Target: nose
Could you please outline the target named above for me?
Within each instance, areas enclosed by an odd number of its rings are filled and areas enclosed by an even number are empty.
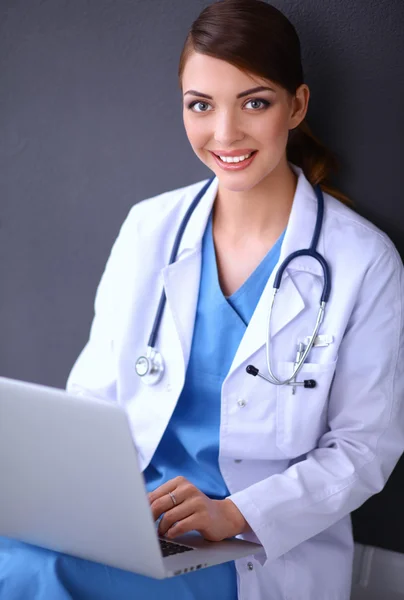
[[[217,113],[215,124],[214,138],[216,143],[220,145],[223,148],[230,147],[233,143],[241,140],[244,138],[244,134],[241,129],[237,118],[232,111],[223,111]]]

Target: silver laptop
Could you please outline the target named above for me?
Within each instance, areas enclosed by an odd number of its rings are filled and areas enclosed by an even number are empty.
[[[71,395],[61,390],[0,377],[0,535],[152,577],[161,578],[174,576],[257,553],[263,548],[259,545],[235,538],[221,542],[208,542],[195,532],[170,541],[158,538],[147,496],[143,477],[139,469],[136,450],[125,411],[118,405],[95,399]]]

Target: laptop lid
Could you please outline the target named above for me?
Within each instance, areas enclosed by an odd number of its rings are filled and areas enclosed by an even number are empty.
[[[126,413],[118,405],[68,394],[64,391],[0,377],[0,535],[8,537],[157,578],[165,577],[166,573],[134,446]]]

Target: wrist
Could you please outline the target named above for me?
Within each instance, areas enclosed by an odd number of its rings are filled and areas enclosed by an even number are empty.
[[[230,521],[235,533],[232,535],[237,535],[243,533],[250,530],[250,526],[238,508],[233,501],[229,498],[225,498],[222,502],[226,508],[226,514],[229,521]]]

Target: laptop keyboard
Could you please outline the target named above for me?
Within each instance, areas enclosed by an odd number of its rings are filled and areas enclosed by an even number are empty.
[[[161,539],[159,539],[161,549],[163,557],[171,556],[177,554],[189,551],[194,550],[194,548],[173,542]]]

